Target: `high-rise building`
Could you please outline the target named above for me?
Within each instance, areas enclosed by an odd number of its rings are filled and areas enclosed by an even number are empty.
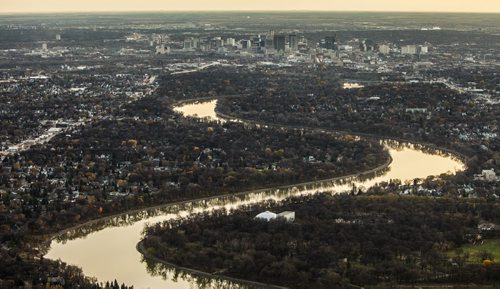
[[[325,49],[332,50],[337,50],[336,37],[334,36],[327,36],[329,37],[325,37],[324,46]]]
[[[274,44],[273,42],[275,34],[274,30],[270,30],[266,33],[264,41],[266,49],[270,49],[274,48]]]
[[[361,41],[359,46],[360,50],[361,51],[365,52],[370,51],[372,51],[376,49],[376,45],[372,40],[368,39]]]
[[[300,43],[307,44],[308,42],[307,38],[303,35],[302,34],[299,38],[299,45]]]
[[[183,49],[186,50],[190,50],[195,48],[194,45],[194,39],[192,38],[186,38],[184,41],[183,45]]]
[[[273,38],[266,37],[266,39],[264,40],[266,49],[270,49],[274,48],[274,45]]]
[[[326,37],[320,41],[319,46],[321,48],[323,48],[329,50],[336,50],[338,49],[335,36],[328,36]]]
[[[291,51],[297,51],[298,49],[298,45],[299,43],[298,38],[296,34],[290,34],[288,38],[289,40],[289,47]]]
[[[401,48],[401,54],[406,55],[413,55],[417,54],[417,46],[415,45],[406,45]]]
[[[265,46],[265,39],[262,38],[261,35],[258,35],[252,38],[252,52],[254,53],[258,53],[262,52]]]
[[[56,40],[59,41],[61,40],[61,34],[56,34]]]
[[[220,48],[224,46],[224,42],[221,37],[216,37],[211,40],[211,47],[212,49],[216,49]]]
[[[389,54],[390,52],[390,48],[389,46],[385,44],[381,44],[379,47],[379,52],[383,54]]]
[[[286,45],[286,36],[284,35],[274,35],[273,41],[274,49],[276,49],[278,51],[285,51]]]
[[[48,46],[47,43],[43,42],[45,43],[42,43],[42,50],[47,51],[48,50]]]
[[[191,37],[184,39],[183,45],[183,49],[186,50],[193,50],[200,49],[201,43],[200,38],[196,38]]]
[[[246,40],[244,39],[240,41],[242,48],[243,49],[250,49],[252,45],[252,44],[251,40]]]
[[[227,38],[226,41],[226,45],[229,46],[235,46],[236,42],[237,41],[233,38]]]
[[[417,53],[421,55],[422,54],[427,54],[428,52],[428,46],[420,45],[417,48]]]

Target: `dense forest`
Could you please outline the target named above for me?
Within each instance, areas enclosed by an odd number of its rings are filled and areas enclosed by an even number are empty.
[[[5,206],[24,215],[29,220],[25,223],[34,232],[45,232],[47,226],[54,230],[64,227],[65,222],[78,221],[121,210],[161,202],[181,200],[312,180],[331,178],[372,169],[386,162],[387,154],[379,144],[352,140],[342,140],[323,134],[295,132],[284,132],[273,129],[251,128],[231,123],[216,125],[174,117],[167,120],[152,122],[143,122],[130,119],[119,121],[101,121],[73,134],[71,138],[63,136],[56,138],[44,147],[35,147],[21,154],[6,158],[0,166],[0,188],[6,191],[3,201]],[[17,222],[5,222],[9,233]],[[11,211],[7,220],[16,219]],[[15,195],[7,193],[16,189]]]
[[[353,90],[337,89],[330,89],[328,85],[317,85],[305,78],[298,79],[285,86],[276,81],[274,87],[268,86],[266,92],[234,98],[224,98],[219,101],[217,110],[224,114],[257,121],[307,127],[321,127],[350,132],[426,142],[453,149],[473,158],[470,167],[469,173],[476,173],[483,169],[500,169],[499,141],[497,137],[499,120],[498,104],[488,104],[484,101],[469,94],[462,94],[449,89],[441,84],[382,84]]]
[[[423,282],[500,283],[500,265],[484,261],[492,257],[486,252],[476,257],[471,264],[460,250],[454,258],[447,257],[446,252],[467,243],[475,241],[479,233],[478,224],[483,221],[500,222],[500,212],[498,202],[469,201],[420,197],[366,196],[339,196],[321,195],[313,197],[289,200],[285,205],[271,205],[270,210],[276,212],[290,210],[295,212],[296,218],[294,223],[279,219],[269,221],[254,219],[256,215],[269,207],[253,207],[233,212],[229,215],[223,211],[208,215],[198,215],[183,223],[175,221],[150,226],[144,241],[145,253],[184,267],[194,268],[207,272],[298,288],[341,288],[349,283],[363,286],[391,282],[413,284]]]

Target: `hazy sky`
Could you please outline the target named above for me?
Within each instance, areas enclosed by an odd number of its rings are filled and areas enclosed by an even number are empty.
[[[102,11],[162,11],[219,10],[314,10],[361,11],[421,11],[444,12],[489,12],[500,13],[500,0],[243,0],[126,0],[0,0],[0,13],[23,12],[79,12]]]

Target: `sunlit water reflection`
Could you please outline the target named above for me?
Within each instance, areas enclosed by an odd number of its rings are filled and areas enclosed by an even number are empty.
[[[237,288],[253,288],[249,286],[227,281],[203,278],[180,272],[168,267],[158,265],[153,262],[144,262],[142,256],[136,249],[136,245],[141,239],[146,224],[152,224],[174,218],[181,218],[197,213],[225,208],[229,210],[243,206],[273,200],[279,201],[293,196],[310,195],[320,192],[329,192],[334,194],[350,190],[353,185],[367,187],[380,182],[398,179],[404,182],[444,173],[454,173],[464,169],[464,164],[456,158],[446,153],[429,149],[421,146],[387,141],[382,143],[387,147],[393,160],[387,169],[379,173],[325,181],[320,183],[254,192],[171,205],[160,208],[138,211],[134,213],[99,221],[68,232],[52,242],[51,247],[45,258],[60,259],[68,263],[81,267],[86,275],[96,277],[99,281],[117,280],[140,289]],[[214,111],[217,101],[190,103],[173,109],[186,115],[219,120]]]

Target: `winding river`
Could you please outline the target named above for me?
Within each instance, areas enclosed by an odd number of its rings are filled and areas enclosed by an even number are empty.
[[[395,142],[383,141],[392,158],[392,162],[386,170],[373,174],[319,182],[281,188],[246,192],[232,196],[225,196],[168,205],[134,212],[93,222],[65,232],[52,241],[51,246],[45,257],[66,262],[81,267],[86,275],[95,277],[100,281],[117,280],[138,289],[248,288],[254,288],[259,286],[224,280],[202,277],[149,261],[145,261],[136,248],[136,244],[141,240],[143,230],[147,224],[153,224],[168,219],[185,217],[195,213],[223,208],[231,209],[268,200],[282,200],[291,196],[308,195],[321,191],[339,193],[349,190],[353,183],[359,186],[368,187],[376,183],[399,178],[402,182],[448,173],[455,173],[465,168],[464,163],[452,155],[413,144],[403,144]],[[219,120],[215,112],[216,100],[182,105],[173,109],[186,115]]]

